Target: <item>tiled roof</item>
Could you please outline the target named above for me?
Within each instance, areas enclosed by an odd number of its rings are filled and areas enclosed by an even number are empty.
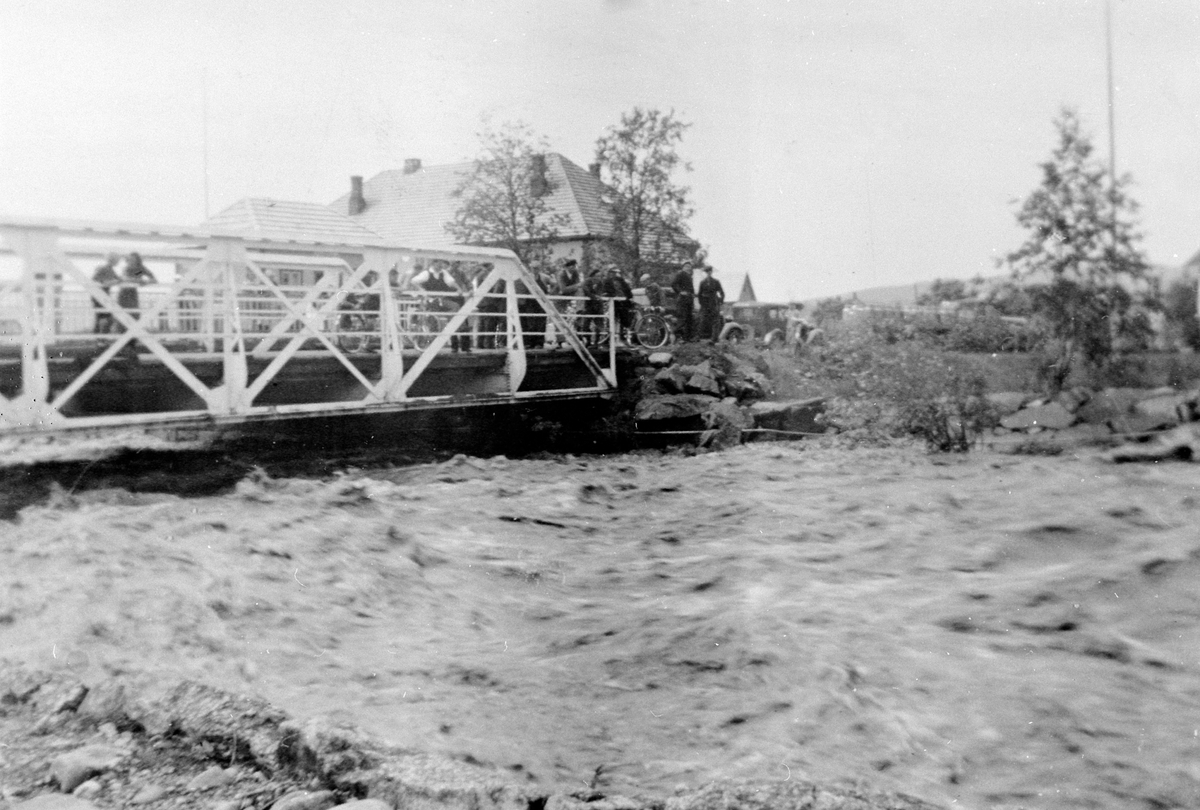
[[[367,207],[359,214],[349,214],[349,192],[329,205],[334,212],[345,215],[392,242],[435,246],[452,244],[456,241],[445,228],[454,218],[461,201],[454,194],[472,174],[476,163],[472,162],[422,167],[410,173],[399,170],[384,171],[365,181],[362,192]],[[557,153],[546,154],[547,178],[553,190],[546,199],[550,212],[565,214],[568,222],[560,229],[560,237],[566,239],[609,235],[612,219],[607,215],[601,198],[602,186],[598,178]]]
[[[209,230],[260,236],[265,235],[293,235],[319,241],[379,241],[379,235],[360,224],[326,206],[312,203],[253,198],[244,198],[206,220],[201,226]]]

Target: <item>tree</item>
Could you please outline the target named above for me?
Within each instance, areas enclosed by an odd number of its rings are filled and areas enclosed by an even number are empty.
[[[687,221],[693,212],[689,200],[689,189],[675,182],[673,176],[677,170],[690,171],[690,165],[681,159],[676,150],[690,124],[677,119],[673,110],[665,113],[658,110],[636,107],[629,113],[623,114],[619,126],[611,126],[596,144],[596,159],[600,167],[602,179],[612,191],[613,230],[610,245],[621,268],[634,279],[677,252],[680,243],[687,240]]]
[[[934,280],[927,291],[917,297],[916,304],[920,306],[937,306],[944,302],[952,302],[964,300],[972,295],[968,289],[967,283],[960,279],[948,279],[944,280],[939,278]]]
[[[1048,161],[1042,164],[1042,184],[1026,198],[1016,216],[1019,224],[1029,232],[1023,245],[1004,259],[1013,272],[1013,279],[1027,293],[1034,316],[1042,320],[1051,339],[1047,382],[1052,390],[1060,389],[1076,360],[1096,369],[1107,363],[1117,349],[1144,340],[1148,332],[1147,310],[1154,307],[1155,293],[1134,221],[1137,205],[1126,191],[1131,182],[1128,174],[1111,182],[1107,170],[1092,154],[1093,147],[1074,110],[1065,107],[1054,123],[1060,140]]]
[[[548,261],[550,244],[570,221],[566,214],[554,212],[547,201],[556,186],[547,176],[546,153],[549,147],[544,138],[536,137],[527,125],[520,121],[504,123],[496,129],[487,125],[479,134],[481,152],[471,173],[452,194],[462,199],[454,219],[445,227],[461,243],[502,247],[511,250],[529,267],[536,268]]]
[[[1197,281],[1194,277],[1177,279],[1168,286],[1163,295],[1163,310],[1171,345],[1183,346],[1195,350],[1200,348],[1200,320],[1197,316]]]

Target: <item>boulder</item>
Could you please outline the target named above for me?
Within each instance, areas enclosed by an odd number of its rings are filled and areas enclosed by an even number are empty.
[[[314,791],[300,790],[286,794],[271,805],[271,810],[328,810],[336,805],[335,793],[328,790]]]
[[[657,367],[665,367],[671,365],[674,359],[673,353],[667,352],[654,352],[648,355],[647,361],[649,365]]]
[[[770,389],[769,381],[761,374],[752,371],[748,375],[734,374],[728,376],[721,382],[724,394],[741,400],[760,399],[766,395]]]
[[[735,400],[729,398],[712,404],[708,411],[703,414],[705,424],[708,429],[701,439],[700,445],[716,449],[727,448],[741,443],[742,431],[751,425],[749,417],[737,405]]]
[[[692,393],[706,394],[719,397],[721,394],[721,388],[716,379],[699,373],[695,373],[689,378],[685,386],[685,392]]]
[[[653,382],[658,391],[667,394],[679,394],[684,393],[689,377],[679,367],[674,366],[662,369],[654,375]]]
[[[1111,419],[1107,423],[1114,433],[1136,435],[1156,432],[1172,427],[1176,424],[1174,419],[1152,416],[1145,414],[1132,413],[1127,415],[1116,416]]]
[[[1134,406],[1135,413],[1156,418],[1163,421],[1176,423],[1190,421],[1188,407],[1188,396],[1184,394],[1173,393],[1168,395],[1159,395],[1138,401]]]
[[[649,421],[665,419],[675,419],[695,416],[705,413],[716,400],[712,397],[692,394],[678,394],[647,397],[639,401],[635,409],[634,418],[639,421]]]
[[[1028,407],[1022,409],[1001,419],[1001,425],[1011,430],[1028,430],[1032,428],[1059,429],[1071,426],[1076,420],[1075,415],[1071,413],[1059,403],[1053,402],[1043,405]]]
[[[1028,395],[1020,392],[995,392],[986,394],[986,399],[991,406],[997,411],[998,415],[1002,417],[1014,413],[1019,410],[1029,397]]]
[[[1137,389],[1119,388],[1107,388],[1092,395],[1088,402],[1080,406],[1077,413],[1081,420],[1091,423],[1102,423],[1116,417],[1131,413],[1135,404],[1142,395]]]
[[[1077,387],[1072,389],[1062,391],[1052,400],[1061,405],[1070,413],[1075,413],[1085,404],[1091,399],[1091,393],[1087,388]]]
[[[96,744],[87,746],[62,754],[55,759],[51,766],[51,774],[63,792],[69,793],[89,778],[117,767],[127,754],[124,749],[113,746]]]
[[[825,398],[780,402],[755,402],[747,408],[754,427],[769,430],[803,433],[824,433],[824,426],[817,422],[818,417],[824,412]]]
[[[232,768],[227,770],[217,765],[213,765],[194,777],[187,785],[187,791],[202,791],[225,786],[236,781],[237,773]]]

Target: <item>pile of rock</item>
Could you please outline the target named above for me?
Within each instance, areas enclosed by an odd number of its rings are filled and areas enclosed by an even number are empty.
[[[984,443],[996,450],[1011,452],[1034,441],[1062,447],[1090,444],[1115,444],[1127,439],[1141,439],[1200,418],[1200,390],[1182,392],[1170,387],[1154,389],[1109,388],[1096,392],[1081,388],[1067,389],[1052,399],[1018,392],[991,393],[986,396],[1000,417],[1000,423]]]

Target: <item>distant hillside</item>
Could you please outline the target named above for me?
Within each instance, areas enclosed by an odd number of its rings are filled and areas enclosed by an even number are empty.
[[[864,304],[880,306],[898,306],[915,304],[918,297],[928,292],[935,280],[931,279],[910,284],[874,287],[850,292],[837,296],[846,300],[855,299]],[[1151,268],[1151,272],[1159,277],[1163,290],[1172,282],[1188,277],[1195,278],[1200,272],[1200,262],[1182,267],[1172,267],[1156,266]],[[985,277],[985,281],[988,285],[1005,281],[1010,277],[1006,274]],[[823,297],[803,300],[804,306],[810,307],[819,301],[836,296],[821,296]]]

